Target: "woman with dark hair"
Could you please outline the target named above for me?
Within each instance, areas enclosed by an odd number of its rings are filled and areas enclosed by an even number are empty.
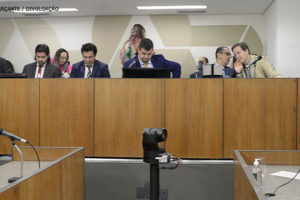
[[[120,54],[121,63],[124,64],[124,62],[136,56],[140,41],[144,38],[145,38],[145,31],[144,27],[140,24],[136,24],[132,27],[130,35],[127,41],[126,41],[121,49]]]
[[[56,51],[54,58],[51,59],[51,62],[59,66],[63,75],[61,76],[64,78],[69,78],[70,76],[71,71],[72,67],[70,64],[69,59],[69,55],[68,51],[62,48],[61,48]]]

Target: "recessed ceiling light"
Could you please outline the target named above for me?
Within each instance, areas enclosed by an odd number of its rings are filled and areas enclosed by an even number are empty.
[[[202,10],[207,9],[207,6],[205,5],[182,5],[180,6],[137,6],[137,9],[142,10],[179,10],[190,9],[188,10],[193,9],[199,9],[197,10],[201,9]]]

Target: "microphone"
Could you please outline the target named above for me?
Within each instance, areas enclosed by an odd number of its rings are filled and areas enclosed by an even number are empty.
[[[197,69],[198,73],[203,67],[203,62],[201,60],[198,64]]]
[[[258,61],[262,59],[262,56],[258,56],[255,60],[245,67],[248,68],[252,65],[256,63]]]
[[[6,136],[10,138],[12,140],[16,140],[20,141],[24,143],[26,143],[28,142],[24,139],[17,136],[6,131],[2,129],[0,129],[0,135]]]
[[[132,63],[128,66],[128,68],[132,68],[135,64],[137,62],[135,58]]]
[[[67,69],[70,64],[70,63],[71,62],[67,61],[64,66],[63,73],[65,73]]]

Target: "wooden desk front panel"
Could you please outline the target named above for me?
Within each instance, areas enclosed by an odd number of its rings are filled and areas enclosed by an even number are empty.
[[[297,79],[224,79],[224,158],[232,158],[234,148],[235,149],[260,150],[277,149],[296,150],[296,95]]]
[[[40,136],[41,146],[48,146],[85,147],[87,156],[93,156],[93,142],[94,120],[93,114],[94,108],[94,83],[93,79],[74,79],[70,80],[66,79],[44,79],[40,81]]]
[[[19,136],[29,141],[34,145],[39,145],[39,80],[35,79],[0,79],[0,128]],[[0,153],[10,153],[11,141],[6,137],[0,135]],[[19,145],[22,143],[18,143]]]
[[[168,131],[167,148],[167,152],[186,158],[222,158],[223,140],[223,79],[177,79],[175,80],[166,80],[166,127]]]
[[[113,79],[109,80],[99,79],[95,79],[95,156],[122,157],[143,157],[142,139],[142,135],[144,128],[160,128],[164,127],[164,102],[165,80],[161,79]]]

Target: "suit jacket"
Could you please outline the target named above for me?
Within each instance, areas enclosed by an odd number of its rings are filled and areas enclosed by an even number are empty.
[[[262,59],[256,62],[257,63],[250,66],[250,70],[251,78],[280,78],[282,77],[279,73],[275,71],[274,67],[263,57]],[[244,68],[242,68],[241,74],[238,75],[238,77],[246,78],[246,74],[245,73]],[[257,57],[256,55],[251,55],[249,61],[250,63],[254,61]]]
[[[58,66],[49,62],[48,62],[45,67],[44,74],[43,73],[43,78],[58,78],[62,76],[61,71]],[[35,74],[37,66],[37,62],[33,62],[35,63],[32,63],[25,65],[23,69],[23,73],[25,73],[28,79],[29,78],[35,78]]]
[[[166,60],[163,55],[159,54],[157,55],[153,55],[151,58],[151,62],[154,68],[170,68],[172,73],[172,78],[180,78],[181,72],[181,66],[179,63],[172,61]],[[133,58],[125,62],[123,67],[128,68],[126,67],[142,68],[138,59],[138,55]],[[136,63],[133,63],[134,62]]]
[[[13,73],[14,71],[13,67],[9,65],[9,64],[6,60],[6,59],[0,57],[0,73]]]
[[[106,78],[104,77],[110,78],[110,74],[109,72],[108,65],[97,60],[95,60],[93,67],[91,78]],[[80,61],[80,62],[73,64],[70,77],[73,78],[84,78],[85,70],[85,66],[84,61]]]
[[[224,70],[226,78],[227,77],[234,78],[236,77],[236,73],[234,69],[230,67],[226,66],[224,66]],[[202,78],[203,74],[203,68],[199,69],[199,71],[191,74],[190,73],[190,78]],[[213,63],[212,65],[214,65]]]

